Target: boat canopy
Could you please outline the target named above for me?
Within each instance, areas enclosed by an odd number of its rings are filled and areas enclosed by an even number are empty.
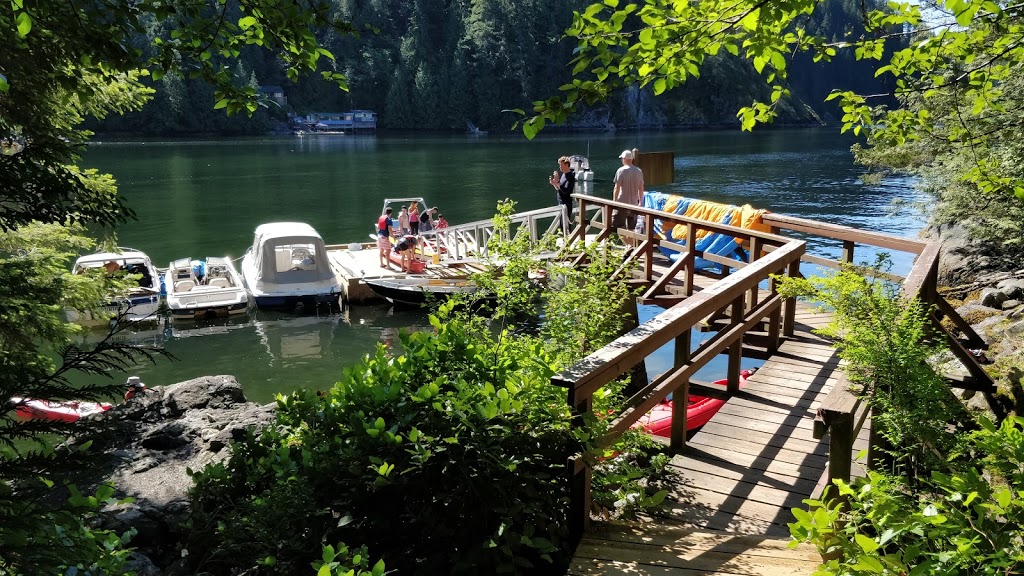
[[[85,255],[77,259],[75,263],[76,267],[87,268],[95,268],[103,266],[107,262],[114,261],[122,265],[129,263],[148,263],[149,259],[147,255],[141,251],[130,249],[119,249],[121,252],[105,252]]]
[[[309,283],[332,279],[334,275],[329,263],[325,243],[318,233],[309,224],[293,222],[281,222],[260,225],[256,228],[252,250],[255,257],[256,282],[280,284]]]

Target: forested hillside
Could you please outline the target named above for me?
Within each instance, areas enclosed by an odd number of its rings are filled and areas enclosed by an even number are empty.
[[[335,0],[336,14],[359,30],[359,37],[336,35],[322,39],[338,60],[323,64],[347,76],[349,92],[340,91],[331,82],[311,75],[293,83],[286,78],[281,63],[259,51],[245,52],[232,68],[235,77],[254,86],[267,85],[283,86],[288,102],[284,107],[271,103],[252,117],[225,117],[220,110],[212,110],[213,90],[201,82],[170,74],[152,83],[156,97],[142,110],[89,126],[100,132],[118,132],[144,135],[213,133],[222,134],[258,134],[286,120],[289,113],[370,109],[378,112],[378,127],[392,129],[463,131],[468,118],[482,129],[508,130],[517,118],[505,109],[530,108],[530,102],[557,94],[559,86],[569,81],[574,44],[561,36],[572,21],[573,10],[582,10],[589,2],[579,0]],[[737,125],[736,110],[758,98],[767,98],[767,88],[748,62],[723,52],[706,62],[701,77],[656,98],[649,89],[628,88],[607,103],[575,116],[571,127],[591,129]],[[851,89],[865,94],[889,92],[874,77],[875,62],[842,61],[825,67],[800,54],[791,65],[793,97],[781,103],[779,122],[807,122],[836,116],[834,106],[823,101],[830,88]],[[862,32],[859,0],[826,0],[826,7],[805,23],[806,28],[838,40]],[[147,38],[137,38],[137,46],[149,46],[167,33],[158,21],[151,24]]]

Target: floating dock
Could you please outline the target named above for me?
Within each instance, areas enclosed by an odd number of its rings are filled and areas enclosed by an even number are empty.
[[[484,271],[486,267],[483,263],[474,260],[444,261],[434,264],[428,261],[425,272],[421,274],[413,274],[398,270],[398,265],[393,263],[389,268],[381,268],[379,261],[379,254],[375,243],[355,243],[340,245],[327,245],[327,252],[332,268],[343,278],[343,304],[365,304],[385,301],[364,282],[369,279],[391,279],[413,277],[448,279],[467,278],[471,274]]]

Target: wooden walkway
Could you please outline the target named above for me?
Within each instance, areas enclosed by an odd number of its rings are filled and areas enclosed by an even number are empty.
[[[710,574],[812,574],[820,560],[814,548],[804,545],[793,551],[787,547],[792,508],[818,493],[827,464],[828,439],[815,440],[811,431],[816,408],[835,382],[840,358],[830,342],[810,332],[830,321],[830,316],[799,306],[795,332],[700,431],[689,440],[683,453],[674,457],[670,464],[669,497],[644,523],[596,523],[584,536],[569,570],[570,575],[613,574],[705,575]],[[855,445],[855,452],[866,445],[867,425]]]

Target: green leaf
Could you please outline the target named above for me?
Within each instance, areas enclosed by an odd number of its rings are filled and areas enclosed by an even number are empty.
[[[2,74],[0,74],[0,92],[5,92],[5,93],[9,91],[9,84],[6,77]]]
[[[654,83],[654,94],[658,95],[662,94],[665,90],[666,86],[666,78],[658,78]]]
[[[214,108],[215,109],[220,109],[224,108],[228,105],[229,101],[227,98],[222,98],[215,103]]]
[[[856,542],[864,552],[871,553],[878,549],[879,545],[874,539],[859,533],[854,536]]]
[[[323,564],[317,572],[317,576],[331,576],[332,575],[330,564]]]
[[[245,30],[251,27],[257,23],[257,19],[251,16],[247,16],[239,19],[238,24],[241,29]]]
[[[20,12],[17,17],[17,33],[19,38],[26,38],[32,27],[32,20],[27,12]]]
[[[756,31],[758,27],[758,21],[760,12],[760,8],[753,10],[744,17],[741,21],[741,25],[748,30],[752,31]]]
[[[385,572],[385,564],[383,560],[384,559],[380,559],[372,568],[371,576],[383,576]]]
[[[994,495],[998,504],[1001,508],[1005,509],[1009,507],[1012,499],[1012,495],[1009,489],[1004,488],[998,492]]]

